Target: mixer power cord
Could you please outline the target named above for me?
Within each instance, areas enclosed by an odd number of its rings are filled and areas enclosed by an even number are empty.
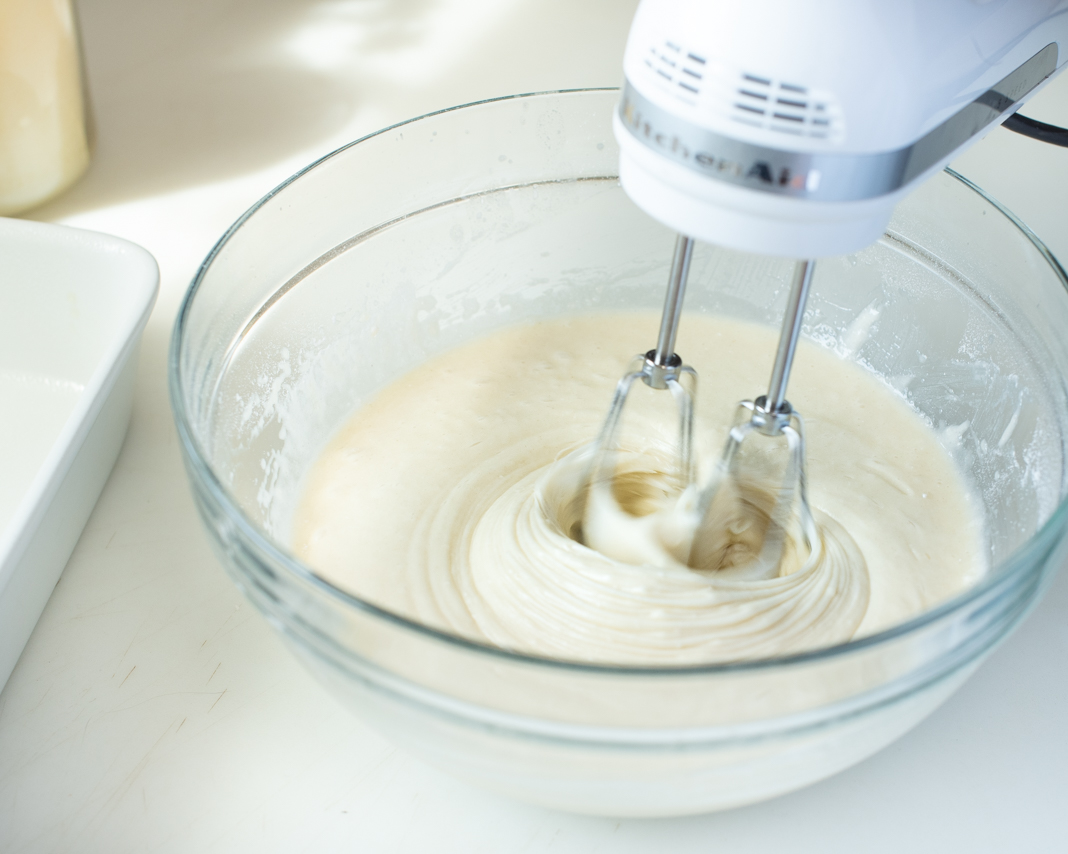
[[[1012,131],[1043,142],[1068,148],[1068,129],[1048,124],[1017,114],[1013,114],[1004,121],[1003,127]]]

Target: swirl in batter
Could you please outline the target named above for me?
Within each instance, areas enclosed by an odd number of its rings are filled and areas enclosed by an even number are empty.
[[[600,540],[600,551],[582,543],[584,447],[595,434],[630,346],[649,338],[657,318],[644,315],[605,315],[558,320],[504,330],[435,358],[385,389],[342,428],[311,472],[294,523],[294,551],[329,581],[370,601],[430,625],[507,648],[565,659],[624,664],[672,665],[763,658],[827,646],[900,622],[975,582],[984,571],[981,528],[971,500],[949,456],[923,421],[875,378],[811,344],[800,349],[790,397],[808,419],[810,494],[819,535],[811,552],[794,532],[777,576],[753,577],[751,566],[767,521],[761,471],[775,469],[773,454],[750,461],[754,479],[746,501],[731,501],[732,514],[704,527],[700,560],[688,560],[672,546],[673,505],[679,498],[671,473],[672,405],[651,391],[628,412],[629,441],[615,492],[628,529]],[[770,331],[722,318],[687,317],[679,347],[702,376],[697,408],[705,458],[714,458],[738,400],[760,389],[775,341]]]

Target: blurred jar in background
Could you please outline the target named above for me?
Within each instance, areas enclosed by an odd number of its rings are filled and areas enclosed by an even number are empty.
[[[0,0],[0,215],[11,215],[30,209],[64,191],[81,176],[89,164],[89,148],[79,49],[71,0]]]

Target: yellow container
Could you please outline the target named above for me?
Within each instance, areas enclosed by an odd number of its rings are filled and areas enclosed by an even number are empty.
[[[70,0],[0,0],[0,216],[26,211],[63,192],[85,172],[90,158],[78,39]]]

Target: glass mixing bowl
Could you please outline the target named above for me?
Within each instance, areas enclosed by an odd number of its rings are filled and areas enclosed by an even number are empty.
[[[599,815],[691,814],[760,800],[820,779],[864,758],[907,731],[953,692],[1034,604],[1064,554],[1068,428],[1068,294],[1064,272],[1032,233],[982,192],[954,173],[936,175],[901,204],[883,240],[856,255],[819,261],[805,328],[808,337],[881,376],[946,437],[984,509],[991,571],[978,586],[904,624],[836,647],[769,660],[672,668],[597,666],[516,654],[439,631],[332,586],[287,551],[288,525],[306,469],[355,407],[414,365],[461,342],[507,325],[587,311],[660,308],[674,237],[630,203],[616,181],[617,152],[610,128],[615,90],[522,95],[436,113],[374,134],[325,157],[272,192],[231,227],[203,263],[178,314],[170,360],[170,392],[189,479],[209,536],[229,573],[306,664],[353,710],[411,752],[472,782],[540,804]],[[719,313],[778,327],[792,264],[700,245],[693,260],[686,310]]]

